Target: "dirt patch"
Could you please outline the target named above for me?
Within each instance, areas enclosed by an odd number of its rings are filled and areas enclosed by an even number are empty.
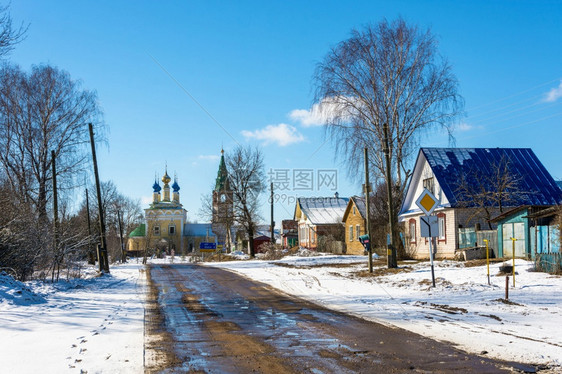
[[[487,264],[487,263],[486,259],[474,259],[476,260],[471,260],[463,262],[464,263],[464,267],[474,267],[483,266]],[[504,262],[505,260],[506,259],[498,258],[492,258],[494,259],[489,259],[489,264],[495,263]]]
[[[144,361],[145,373],[158,373],[167,368],[181,364],[181,362],[174,352],[173,347],[173,340],[171,334],[166,330],[164,317],[158,303],[159,292],[152,280],[149,268],[146,272],[148,288],[148,292],[145,311],[145,330],[144,353],[145,359]]]
[[[414,305],[422,306],[441,311],[450,314],[465,314],[469,312],[466,309],[442,304],[429,303],[421,301],[417,301]]]
[[[486,314],[483,314],[477,313],[478,315],[494,319],[501,322],[502,320],[501,318],[495,315],[489,314],[490,315]]]
[[[355,263],[333,264],[325,264],[303,265],[298,265],[283,263],[273,263],[273,265],[274,265],[287,268],[300,269],[324,268],[346,268],[353,267],[361,263]]]
[[[366,277],[375,277],[410,272],[414,270],[411,266],[400,266],[396,268],[377,267],[373,269],[372,274],[367,270],[362,270],[354,273],[354,275],[361,278]]]
[[[504,304],[518,306],[524,306],[524,305],[511,301],[507,299],[499,298],[500,299],[495,299],[492,301],[499,302],[500,302]]]

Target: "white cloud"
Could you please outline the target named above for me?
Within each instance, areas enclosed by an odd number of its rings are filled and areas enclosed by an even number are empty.
[[[153,201],[153,197],[151,196],[142,196],[141,199],[141,205],[144,206],[150,205]]]
[[[331,98],[329,99],[325,99],[320,103],[313,104],[312,108],[310,110],[302,109],[296,109],[290,112],[289,116],[292,120],[300,122],[303,127],[321,126],[326,124],[334,115],[336,109],[341,105],[336,98]]]
[[[458,124],[455,128],[457,130],[462,132],[463,131],[469,131],[475,128],[471,125],[463,122],[463,123]]]
[[[304,141],[304,136],[298,132],[295,127],[287,124],[282,123],[277,125],[269,125],[262,129],[251,131],[244,130],[241,132],[244,137],[248,139],[264,140],[265,144],[276,143],[280,146],[285,146]]]
[[[558,99],[562,97],[562,80],[557,88],[553,88],[547,93],[545,98],[544,101],[549,102],[554,102],[558,100]]]

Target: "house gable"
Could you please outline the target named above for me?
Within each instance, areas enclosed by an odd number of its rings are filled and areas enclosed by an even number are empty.
[[[399,214],[400,216],[404,215],[421,214],[422,212],[415,202],[424,190],[424,181],[433,178],[433,194],[440,202],[439,208],[449,207],[450,205],[449,198],[442,187],[440,181],[433,171],[424,153],[420,149],[415,165],[413,174],[408,186],[406,194]]]

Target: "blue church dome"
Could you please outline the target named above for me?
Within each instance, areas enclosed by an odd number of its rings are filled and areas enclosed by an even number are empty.
[[[153,187],[153,191],[156,193],[161,191],[161,188],[158,182],[156,181],[155,180]]]
[[[177,184],[177,180],[176,182],[175,180],[172,186],[173,192],[179,192],[180,188],[181,187]]]

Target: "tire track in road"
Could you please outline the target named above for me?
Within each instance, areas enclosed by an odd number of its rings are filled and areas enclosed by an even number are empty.
[[[511,364],[465,353],[450,346],[397,328],[392,328],[326,309],[320,306],[282,293],[268,286],[225,270],[193,264],[151,265],[149,270],[150,290],[154,303],[148,312],[157,316],[148,318],[153,327],[147,328],[148,340],[156,333],[158,344],[146,345],[148,356],[155,358],[146,368],[147,372],[166,372],[245,373],[250,372],[273,373],[326,373],[423,372],[446,373],[456,371],[467,373],[493,373],[510,372]]]

